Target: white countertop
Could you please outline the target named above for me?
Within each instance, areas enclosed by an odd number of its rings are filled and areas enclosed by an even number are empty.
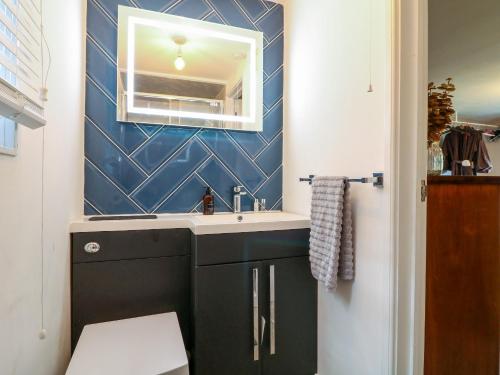
[[[260,213],[246,212],[240,214],[224,213],[207,216],[196,214],[159,214],[157,219],[110,220],[96,221],[89,221],[87,216],[70,224],[70,233],[113,231],[141,230],[162,229],[187,228],[191,230],[195,235],[247,232],[301,229],[310,227],[310,221],[309,217],[301,215],[283,212],[265,212]],[[237,221],[240,215],[242,218],[241,222]]]

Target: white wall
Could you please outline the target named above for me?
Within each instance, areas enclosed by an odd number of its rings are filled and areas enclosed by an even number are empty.
[[[69,264],[70,254],[68,224],[70,220],[81,215],[83,210],[83,124],[84,5],[83,1],[52,0],[44,2],[45,30],[52,54],[52,66],[48,82],[49,98],[46,111],[48,123],[45,129],[45,203],[44,226],[45,237],[44,276],[45,294],[44,298],[46,339],[41,341],[38,336],[41,325],[41,247],[40,243],[41,223],[41,178],[42,130],[30,130],[21,126],[19,133],[19,151],[17,157],[0,156],[0,353],[0,374],[43,375],[63,374],[70,355],[69,287],[70,283]]]
[[[344,1],[340,0],[285,0],[286,71],[284,173],[284,208],[288,211],[308,214],[310,207],[310,187],[297,179],[308,174],[323,175],[369,176],[372,171],[389,171],[390,119],[390,2],[373,2],[373,75],[374,93],[368,93],[369,73],[369,0]],[[329,292],[319,286],[319,375],[365,375],[387,374],[390,366],[390,332],[389,321],[392,307],[390,289],[391,262],[389,236],[389,187],[379,190],[369,185],[352,184],[352,197],[354,210],[356,265],[355,282],[341,282],[336,292]]]

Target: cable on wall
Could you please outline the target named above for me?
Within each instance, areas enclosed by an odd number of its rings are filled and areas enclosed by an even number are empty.
[[[372,92],[374,91],[372,81],[372,76],[373,54],[372,52],[373,48],[373,38],[372,34],[373,24],[373,0],[368,0],[369,2],[369,48],[368,46],[369,52],[369,84],[367,92],[371,93]]]
[[[41,221],[40,230],[41,280],[41,289],[40,302],[41,306],[40,329],[38,336],[42,340],[46,338],[47,332],[45,326],[45,282],[44,284],[45,276],[44,270],[45,266],[44,262],[45,258],[45,230],[44,226],[45,216],[45,204],[44,200],[45,192],[45,126],[42,129],[41,171]],[[42,39],[41,52],[42,74],[42,86],[40,90],[40,99],[45,102],[48,100],[48,95],[47,82],[51,64],[51,56],[49,47],[44,33],[43,10],[44,2],[41,0],[40,16],[41,14],[41,33]],[[48,63],[46,73],[45,69],[44,50],[43,45],[46,47],[48,55]]]
[[[40,339],[45,339],[47,333],[45,328],[44,299],[45,292],[44,283],[44,260],[45,256],[44,245],[45,240],[44,215],[44,210],[45,206],[44,203],[45,181],[45,127],[43,127],[42,130],[41,173],[41,222],[40,231],[41,253],[41,295],[40,299],[41,307],[41,318],[39,336]]]

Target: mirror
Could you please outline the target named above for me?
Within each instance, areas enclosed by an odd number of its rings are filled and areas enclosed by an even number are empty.
[[[152,124],[231,129],[249,131],[262,131],[263,98],[263,36],[260,32],[123,6],[119,6],[118,28],[117,121]]]

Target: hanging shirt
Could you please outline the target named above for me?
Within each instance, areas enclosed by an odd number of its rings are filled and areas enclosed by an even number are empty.
[[[451,171],[452,175],[461,175],[466,176],[477,175],[477,173],[489,173],[492,168],[492,164],[481,132],[469,127],[462,128],[452,128],[445,135],[441,145],[443,153],[444,165],[443,169]]]

